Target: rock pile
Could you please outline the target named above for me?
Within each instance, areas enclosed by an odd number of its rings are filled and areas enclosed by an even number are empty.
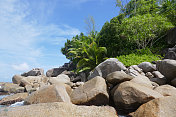
[[[176,107],[171,105],[176,105],[176,87],[176,60],[164,59],[166,60],[157,61],[156,65],[148,62],[144,62],[138,65],[133,65],[127,68],[121,62],[114,58],[110,58],[98,65],[90,75],[86,78],[87,82],[80,82],[80,80],[74,80],[74,83],[72,79],[73,75],[71,77],[68,75],[68,71],[63,72],[55,72],[54,68],[49,76],[49,71],[46,76],[41,74],[37,76],[21,75],[15,75],[12,79],[14,84],[9,84],[7,83],[2,86],[3,91],[18,93],[27,92],[31,94],[24,99],[24,104],[29,106],[17,107],[12,109],[8,107],[8,111],[4,111],[0,112],[0,116],[10,116],[14,114],[20,116],[24,115],[21,113],[24,111],[26,115],[23,116],[38,116],[39,113],[44,116],[52,116],[61,115],[62,117],[73,116],[77,116],[84,117],[88,116],[97,117],[106,116],[111,117],[117,117],[116,111],[118,112],[123,110],[125,112],[133,112],[128,115],[135,117],[164,117],[168,115],[172,117],[176,114]],[[6,99],[2,99],[0,103],[4,101]],[[13,99],[18,101],[18,98]],[[31,110],[28,113],[27,109]],[[38,111],[34,110],[40,108]],[[81,106],[75,106],[77,105],[83,105]],[[165,113],[162,115],[163,111]],[[169,109],[165,109],[169,107]],[[114,107],[116,110],[115,112]]]

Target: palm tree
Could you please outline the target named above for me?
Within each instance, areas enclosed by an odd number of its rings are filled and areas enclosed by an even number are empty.
[[[77,72],[80,72],[88,70],[89,71],[93,70],[96,66],[106,59],[107,49],[104,47],[98,47],[98,46],[95,41],[92,41],[92,43],[84,48],[83,50],[84,56],[85,54],[84,58],[80,59],[77,65]]]

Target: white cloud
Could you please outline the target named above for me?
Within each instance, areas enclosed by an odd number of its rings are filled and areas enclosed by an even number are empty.
[[[29,58],[34,57],[32,58],[40,57],[43,53],[41,47],[39,47],[41,42],[47,42],[53,44],[53,41],[56,42],[56,39],[62,39],[57,42],[63,41],[64,38],[66,41],[66,37],[71,37],[81,32],[77,29],[66,25],[59,26],[55,24],[51,24],[41,25],[37,23],[33,17],[31,17],[30,21],[26,20],[26,18],[28,18],[33,15],[30,13],[30,9],[34,9],[35,8],[30,8],[29,3],[26,3],[20,0],[7,0],[5,1],[0,1],[0,12],[0,20],[1,18],[0,27],[0,52],[8,53],[14,56],[14,55],[18,55],[18,57],[21,57],[28,56]],[[49,11],[51,12],[53,11],[47,8],[49,7],[44,7],[47,5],[41,5],[40,7],[44,13],[44,9]],[[44,8],[41,8],[43,6]]]
[[[12,65],[12,68],[15,70],[20,71],[24,71],[29,70],[30,67],[29,66],[27,63],[21,63],[23,64],[16,65]]]
[[[75,36],[75,35],[80,33],[79,29],[66,25],[58,25],[51,23],[40,23],[43,19],[47,18],[49,14],[51,14],[55,6],[51,6],[55,3],[50,2],[50,7],[47,6],[48,1],[45,4],[36,6],[32,6],[30,2],[31,1],[17,0],[0,0],[0,53],[1,57],[0,58],[0,63],[9,64],[11,65],[7,66],[7,64],[4,72],[3,70],[4,74],[6,71],[7,73],[2,76],[3,73],[0,70],[0,78],[3,77],[8,77],[12,75],[12,74],[9,75],[8,71],[14,70],[13,73],[16,71],[22,71],[27,70],[29,69],[29,65],[32,67],[40,67],[41,63],[40,64],[41,60],[44,64],[45,62],[46,55],[48,57],[46,50],[48,51],[49,50],[48,45],[57,44],[57,45],[61,44],[65,45],[62,43],[69,37]],[[41,10],[41,16],[34,16],[35,11],[32,9],[35,9],[38,8],[38,13],[39,15]],[[52,57],[50,59],[52,62]],[[59,46],[57,49],[58,49],[59,52]],[[51,1],[55,2],[55,0]],[[35,2],[36,4],[36,1],[32,1]],[[40,8],[37,7],[40,6]],[[49,12],[44,12],[47,11]],[[59,54],[58,57],[59,59]],[[9,66],[12,65],[14,66]]]

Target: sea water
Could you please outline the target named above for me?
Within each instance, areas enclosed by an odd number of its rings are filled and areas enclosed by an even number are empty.
[[[9,96],[7,95],[0,95],[0,100],[3,98]],[[2,107],[7,107],[4,105],[0,105],[0,109]]]
[[[17,102],[13,104],[12,103],[9,107],[13,107],[22,106],[24,105],[24,101],[20,101],[22,102]],[[8,95],[0,95],[0,100],[5,97],[10,96]],[[9,106],[4,105],[0,105],[0,108],[4,107],[8,107]]]

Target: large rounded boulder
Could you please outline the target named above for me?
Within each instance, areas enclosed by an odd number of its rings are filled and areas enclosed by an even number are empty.
[[[162,85],[160,86],[155,88],[154,90],[158,92],[164,96],[176,96],[176,88],[172,86],[168,85]]]
[[[24,104],[28,105],[29,104],[45,103],[54,102],[66,102],[70,103],[70,101],[71,103],[70,98],[64,85],[65,84],[62,84],[58,85],[52,85],[44,87],[40,89],[39,90],[34,92],[29,96],[25,99]]]
[[[112,84],[115,85],[125,81],[128,81],[134,78],[134,77],[131,76],[127,74],[123,71],[115,71],[117,72],[110,73],[106,78],[107,82]]]
[[[96,77],[88,81],[83,85],[81,85],[76,89],[72,92],[71,97],[72,103],[80,105],[98,105],[96,106],[103,105],[107,105],[109,102],[109,96],[107,92],[107,88],[106,84],[105,79],[99,76]]]
[[[140,106],[135,112],[130,114],[133,117],[175,117],[176,115],[176,97],[172,96],[166,96],[168,97],[164,97],[152,100]]]
[[[22,106],[13,108],[10,108],[0,109],[0,116],[3,117],[118,117],[114,108],[113,107],[105,106],[79,106],[69,103],[59,102],[55,102],[53,103],[47,103],[35,104],[26,106]]]
[[[111,59],[108,59],[101,63],[95,68],[93,72],[91,72],[88,78],[88,80],[89,80],[97,76],[102,76],[100,77],[106,78],[108,74],[109,74],[116,71],[126,70],[126,68],[123,63],[121,63],[118,59],[114,58],[109,58]]]
[[[141,105],[153,99],[162,97],[164,96],[159,93],[151,89],[136,83],[130,81],[126,81],[126,82],[121,83],[117,88],[115,91],[113,96],[114,102],[117,108],[121,109],[125,109],[130,110],[136,109]]]
[[[176,60],[164,59],[166,60],[158,61],[157,60],[156,66],[158,71],[162,74],[170,81],[174,79],[175,77],[176,79]]]
[[[152,72],[156,70],[156,67],[149,62],[143,62],[137,66],[142,69],[145,73],[150,72]]]

